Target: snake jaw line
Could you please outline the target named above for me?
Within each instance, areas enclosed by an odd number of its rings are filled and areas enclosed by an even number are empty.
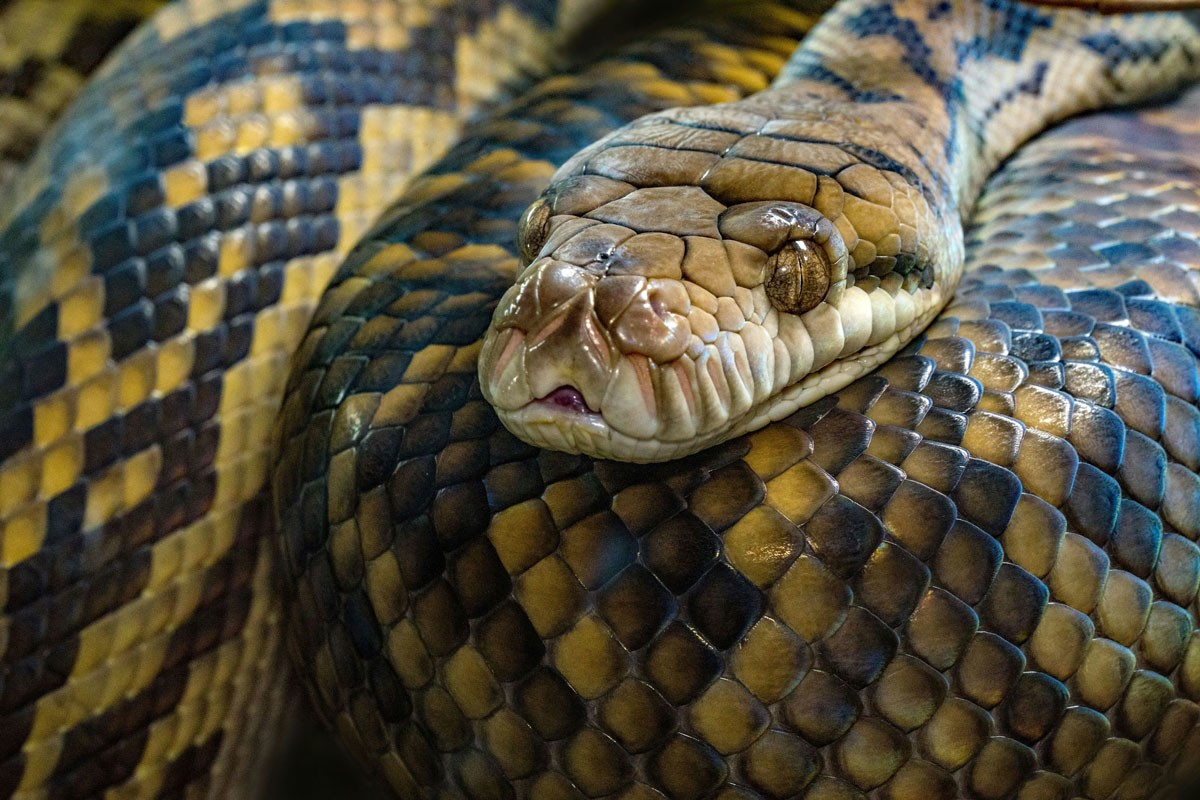
[[[824,303],[800,317],[773,312],[760,322],[747,322],[739,332],[723,331],[694,358],[685,357],[660,365],[642,353],[620,355],[597,403],[562,371],[541,372],[525,384],[509,373],[496,389],[484,392],[497,406],[503,423],[521,438],[542,446],[628,461],[652,461],[686,455],[789,414],[856,379],[908,341],[903,335],[878,336],[871,323],[874,306],[864,290],[852,286],[845,294],[841,310]],[[490,374],[528,367],[528,343],[536,337],[509,333],[492,348]],[[781,352],[774,346],[781,336],[768,334],[770,320],[789,343]],[[797,372],[805,376],[797,385],[780,384]],[[867,343],[873,332],[880,341]]]

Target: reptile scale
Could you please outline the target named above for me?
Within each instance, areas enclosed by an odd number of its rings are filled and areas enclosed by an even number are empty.
[[[549,65],[554,43],[587,26],[590,3],[193,0],[168,6],[106,65],[9,191],[0,219],[0,794],[19,797],[251,796],[286,703],[282,631],[317,703],[346,742],[402,797],[1154,797],[1195,776],[1200,758],[1200,639],[1194,626],[1200,570],[1199,314],[1200,165],[1170,154],[1191,142],[1200,102],[1080,121],[1022,150],[985,191],[965,241],[954,230],[992,165],[1064,108],[1038,105],[1070,76],[1089,74],[1078,111],[1190,79],[1197,37],[1191,16],[1108,18],[994,2],[843,4],[789,63],[789,55],[816,15],[792,3],[717,4],[712,16],[535,87],[467,134],[368,229],[410,176],[435,160],[475,108]],[[810,177],[838,182],[855,231],[874,220],[849,209],[878,189],[857,165],[917,180],[887,185],[932,209],[919,241],[948,240],[969,254],[966,278],[932,327],[882,368],[778,422],[669,464],[637,466],[535,449],[508,433],[485,401],[475,374],[488,321],[517,274],[516,219],[579,148],[643,114],[760,92],[775,73],[864,119],[918,86],[895,73],[877,83],[858,61],[898,43],[926,85],[942,87],[901,158],[886,141],[807,137]],[[888,265],[847,243],[843,293],[888,285],[888,272],[917,274],[899,289],[919,293],[944,266],[897,257]],[[673,163],[661,153],[640,176],[624,158],[611,159],[629,187]],[[1008,87],[973,106],[972,68]],[[857,54],[842,66],[822,62],[840,47]],[[1038,125],[979,124],[1043,114]]]

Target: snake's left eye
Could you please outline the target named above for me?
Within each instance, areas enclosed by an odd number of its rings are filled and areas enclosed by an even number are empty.
[[[528,265],[536,258],[547,238],[549,230],[549,224],[552,213],[550,203],[544,198],[540,198],[527,208],[520,220],[518,226],[518,240],[519,255],[523,265]]]
[[[814,308],[825,298],[830,286],[830,262],[823,248],[815,242],[801,239],[789,241],[769,257],[766,267],[767,278],[765,288],[769,299],[779,311],[791,314],[801,314]]]

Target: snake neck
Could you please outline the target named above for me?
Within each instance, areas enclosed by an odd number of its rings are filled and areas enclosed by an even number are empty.
[[[1082,112],[1141,100],[1169,91],[1200,76],[1200,18],[1196,12],[1105,16],[1077,10],[1048,10],[1008,0],[851,0],[838,6],[813,30],[774,85],[781,98],[801,98],[806,105],[814,97],[862,106],[890,145],[887,154],[916,181],[937,212],[951,212],[962,218],[970,211],[989,174],[1022,143],[1054,123]]]

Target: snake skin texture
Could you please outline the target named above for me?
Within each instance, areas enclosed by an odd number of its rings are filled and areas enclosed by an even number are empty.
[[[468,113],[553,57],[554,43],[592,14],[598,4],[583,2],[327,2],[323,0],[184,0],[155,15],[98,74],[5,195],[0,222],[0,796],[24,798],[139,797],[249,797],[279,728],[288,690],[271,574],[271,511],[265,492],[270,429],[291,355],[318,295],[343,255],[409,176],[430,161]]]
[[[525,96],[496,122],[479,127],[405,194],[335,277],[296,359],[305,369],[294,374],[278,431],[282,439],[276,484],[288,570],[300,582],[289,601],[294,658],[310,665],[315,692],[339,731],[403,797],[434,792],[451,778],[482,797],[506,793],[505,779],[523,777],[540,762],[538,738],[511,710],[493,718],[489,740],[515,761],[507,775],[470,742],[478,736],[446,689],[428,681],[469,625],[449,584],[439,576],[443,565],[430,512],[454,539],[487,525],[489,494],[480,481],[492,458],[502,463],[531,450],[503,432],[477,390],[474,358],[495,299],[511,281],[517,214],[544,187],[556,165],[600,133],[647,112],[688,102],[718,102],[763,89],[815,18],[781,4],[756,4],[737,16],[690,29],[602,62],[577,76],[552,78]],[[521,678],[540,660],[543,647],[518,605],[508,600],[487,634],[496,646],[513,650],[500,674]],[[475,585],[487,593],[468,604],[489,610],[512,587],[493,573],[499,562],[476,546],[481,563],[461,559],[454,586]],[[477,649],[467,648],[453,690],[484,691],[473,703],[488,718],[498,697]],[[541,668],[542,685],[529,697],[552,727],[560,700],[574,716],[580,704],[552,669]],[[345,560],[336,578],[324,545],[334,519]],[[425,612],[408,605],[407,586],[438,584]],[[532,463],[500,479],[520,495],[538,470]],[[429,511],[435,472],[457,484]],[[343,591],[353,592],[354,619],[339,624]],[[438,749],[464,749],[475,757],[443,764]],[[507,518],[518,536],[534,532],[518,510]],[[386,482],[395,486],[403,506],[393,519]],[[368,588],[362,571],[368,559],[381,565]],[[502,449],[488,455],[490,434],[501,435]],[[546,453],[547,460],[568,467],[577,460]],[[587,497],[572,498],[572,483],[561,497],[568,505]],[[376,541],[361,551],[360,531]],[[433,637],[432,658],[420,636]],[[393,539],[414,520],[418,527]]]
[[[539,190],[577,121],[600,120],[580,86],[559,79],[519,102],[505,119],[478,130],[403,197],[333,278],[296,357],[277,431],[276,501],[281,521],[291,646],[330,722],[402,796],[726,798],[1166,798],[1200,768],[1200,639],[1196,621],[1200,566],[1199,280],[1200,168],[1174,155],[1198,130],[1200,94],[1173,108],[1081,121],[1030,146],[991,183],[967,237],[968,271],[957,297],[920,341],[872,375],[785,420],[676,463],[636,466],[535,449],[509,435],[483,400],[474,374],[480,335],[517,262],[512,211]],[[803,26],[794,20],[724,62],[769,73]],[[663,56],[651,68],[601,80],[594,90],[608,105],[644,78],[665,92]],[[760,6],[739,30],[749,34],[781,12]]]
[[[1054,269],[995,273],[933,334],[970,357],[898,361],[885,388],[865,390],[673,467],[634,468],[533,451],[501,431],[473,385],[473,342],[516,261],[510,250],[515,216],[573,150],[636,113],[688,102],[719,102],[763,87],[813,18],[782,4],[760,4],[732,23],[708,22],[599,65],[587,78],[553,79],[503,121],[481,127],[406,198],[343,272],[307,339],[280,432],[281,486],[293,649],[335,725],[400,792],[451,797],[635,795],[733,793],[854,797],[878,777],[881,796],[996,795],[1024,780],[1028,796],[1101,795],[1118,774],[1126,797],[1158,791],[1176,760],[1195,759],[1194,530],[1185,480],[1195,480],[1195,316],[1151,298],[1127,277],[1151,264],[1174,298],[1186,290],[1195,178],[1164,157],[1140,193],[1124,194],[1111,179],[1154,157],[1085,134],[1095,163],[1080,188],[1097,206],[1159,221],[1136,253],[1094,230],[1125,224],[1094,210],[1076,220],[1068,193],[1041,201],[1060,221],[1041,232],[1073,252],[1072,268],[1118,293],[1045,299]],[[285,705],[279,603],[270,596],[266,442],[288,359],[327,276],[408,174],[430,161],[474,107],[544,60],[534,42],[578,26],[588,3],[417,3],[406,17],[389,2],[189,0],[159,15],[84,95],[0,208],[0,795],[22,797],[249,797]],[[1078,459],[1071,498],[1089,465],[1121,465],[1088,496],[1122,499],[1107,539],[1063,501],[1065,534],[1035,523],[1028,553],[1013,543],[1017,516],[1046,485],[1028,485],[994,546],[954,557],[951,543],[969,524],[992,534],[1010,489],[1039,426],[1061,432]],[[1030,643],[1058,605],[1083,609],[1086,659],[1042,664]],[[1037,604],[997,605],[1015,564],[1043,579],[1052,599],[1029,640],[996,621]],[[1028,424],[1008,462],[967,435],[983,410]],[[1019,233],[989,240],[992,260],[1028,258],[1022,209],[996,204],[994,218]],[[1077,314],[1041,313],[1061,349],[1018,350],[1037,302],[1072,304]],[[1178,145],[1195,111],[1127,129]],[[1050,384],[1060,405],[1025,414],[1015,400],[1026,385]],[[893,579],[906,552],[926,561],[925,579]],[[1151,360],[1108,329],[1127,317]],[[1088,538],[1100,556],[1071,560],[1072,536]],[[1137,669],[1106,682],[1109,650]],[[1004,365],[1030,370],[1016,391],[1003,390]],[[843,542],[843,521],[887,533]],[[1100,587],[1093,606],[1069,593],[1088,579]],[[927,520],[914,520],[912,493],[931,498]],[[1164,183],[1184,199],[1164,212]],[[1148,372],[1135,386],[1117,364]],[[1124,569],[1132,596],[1111,589]],[[1151,383],[1165,388],[1158,418]],[[915,409],[902,421],[895,395]]]
[[[4,0],[0,5],[0,187],[7,183],[28,159],[51,125],[60,115],[108,53],[142,21],[164,4],[165,0],[117,0],[111,3],[92,0]]]

